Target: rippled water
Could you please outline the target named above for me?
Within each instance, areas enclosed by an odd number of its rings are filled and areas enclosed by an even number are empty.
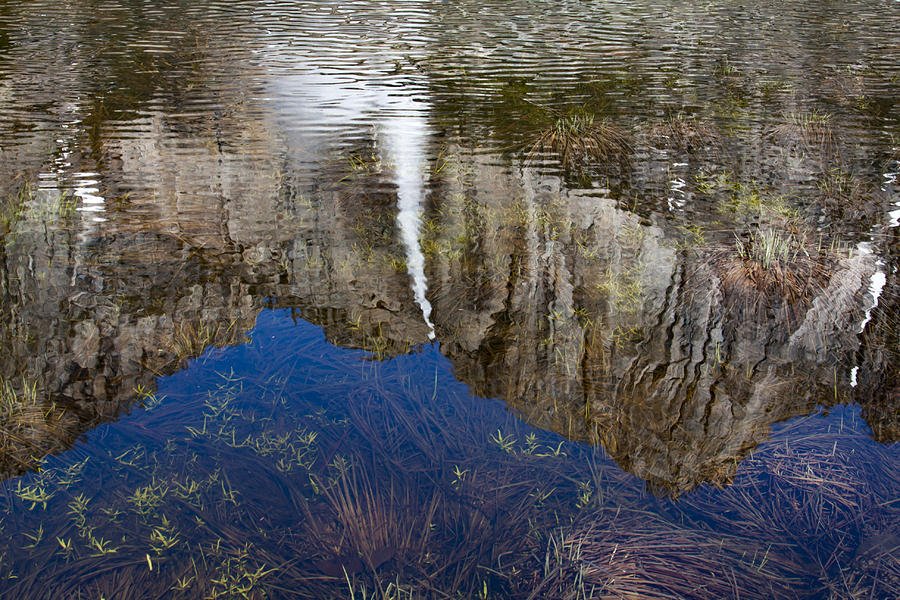
[[[900,595],[898,240],[900,149],[900,3],[872,0],[822,4],[633,2],[76,2],[0,5],[0,472],[0,596],[22,598],[893,598]]]

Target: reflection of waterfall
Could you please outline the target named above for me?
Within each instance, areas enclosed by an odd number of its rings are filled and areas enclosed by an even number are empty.
[[[867,324],[871,321],[873,311],[878,307],[880,297],[886,284],[886,276],[882,269],[884,265],[883,261],[879,260],[875,262],[877,270],[871,275],[868,289],[868,293],[871,299],[870,303],[866,309],[864,316],[858,330],[859,335],[863,333]],[[859,364],[852,366],[850,377],[850,383],[851,387],[857,387],[858,381]]]
[[[372,28],[373,34],[364,42],[355,39],[351,46],[336,40],[297,46],[295,38],[272,38],[269,51],[280,56],[279,68],[273,69],[270,84],[280,123],[278,127],[284,134],[292,151],[296,148],[295,166],[307,165],[316,170],[322,161],[334,160],[334,149],[342,151],[368,143],[371,132],[375,132],[374,144],[382,148],[379,159],[392,168],[398,196],[397,228],[404,246],[407,271],[411,279],[415,302],[420,308],[431,339],[435,337],[431,316],[432,307],[426,296],[425,258],[419,242],[425,193],[426,141],[428,134],[425,104],[420,101],[429,94],[416,69],[403,67],[417,52],[406,47],[419,45],[412,41],[420,37],[420,29],[427,21],[390,16],[390,26]],[[311,15],[309,26],[321,28],[320,17],[328,23],[330,16]],[[395,44],[406,49],[395,51],[384,51]],[[323,56],[327,56],[327,65],[322,65]]]
[[[859,334],[863,333],[867,325],[871,321],[873,312],[877,307],[887,281],[887,276],[884,270],[885,263],[883,259],[878,259],[876,263],[877,270],[871,275],[868,290],[871,301],[867,307],[859,328]],[[887,192],[895,186],[900,169],[900,163],[898,161],[895,172],[888,172],[883,175],[884,181],[880,191]],[[900,225],[900,209],[888,211],[887,220],[887,226],[893,228]],[[876,236],[873,232],[872,241],[860,243],[857,249],[864,254],[874,254]],[[856,387],[858,382],[859,365],[857,364],[852,367],[850,375],[851,379],[850,387]],[[891,207],[900,207],[900,201],[891,203]]]
[[[397,223],[406,252],[406,260],[407,270],[412,279],[412,287],[417,304],[421,307],[424,319],[430,330],[429,339],[435,339],[434,326],[430,319],[432,307],[426,296],[427,282],[424,270],[425,262],[419,242],[419,236],[425,191],[423,178],[425,170],[424,143],[427,125],[421,114],[403,111],[402,116],[395,116],[386,120],[383,126],[383,131],[389,159],[393,166],[398,190],[398,210]]]

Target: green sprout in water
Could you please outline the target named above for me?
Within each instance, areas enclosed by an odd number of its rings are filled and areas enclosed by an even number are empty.
[[[45,510],[49,500],[56,494],[49,492],[41,485],[37,484],[30,486],[24,486],[19,482],[15,493],[21,500],[31,503],[29,510],[33,510],[39,503]]]
[[[166,515],[162,515],[160,525],[152,529],[149,540],[151,548],[157,555],[161,554],[166,550],[173,548],[179,543],[179,537],[177,529],[173,523],[169,521]]]
[[[156,508],[161,505],[169,490],[168,486],[162,482],[157,482],[154,478],[148,485],[137,488],[132,494],[126,497],[126,500],[133,505],[135,512],[146,517],[153,513]]]

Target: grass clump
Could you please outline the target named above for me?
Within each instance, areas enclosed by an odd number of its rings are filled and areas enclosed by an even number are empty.
[[[170,345],[170,350],[174,352],[176,364],[183,365],[187,360],[198,356],[210,346],[219,347],[238,345],[245,338],[245,334],[236,320],[221,323],[217,322],[210,323],[201,321],[198,323],[193,320],[185,320],[177,323]]]
[[[804,573],[813,598],[900,598],[900,539],[896,531],[898,512],[895,501],[898,491],[896,479],[889,471],[897,458],[890,446],[872,445],[865,434],[847,426],[827,433],[810,428],[813,419],[807,418],[797,422],[780,435],[782,441],[764,444],[741,464],[734,482],[722,490],[704,487],[681,502],[683,512],[735,539],[752,540],[768,552],[765,568],[770,568],[773,560],[790,567],[791,575],[800,582]],[[771,597],[797,597],[804,586],[795,584],[791,595]],[[745,559],[752,557],[749,548]]]
[[[35,383],[24,381],[19,385],[0,376],[0,476],[16,475],[38,468],[44,457],[53,450],[53,445],[67,437],[63,417],[65,411],[54,403],[42,398]]]
[[[738,256],[745,261],[753,262],[761,269],[765,271],[777,269],[789,264],[796,260],[800,253],[805,252],[802,246],[792,234],[778,231],[774,229],[758,229],[749,232],[748,239],[742,239],[736,236],[736,245]]]
[[[539,155],[549,153],[557,156],[565,169],[575,169],[590,161],[606,161],[630,149],[628,137],[624,131],[606,121],[598,121],[591,115],[578,113],[560,116],[550,125],[534,133],[528,154],[529,160]]]
[[[781,146],[801,150],[810,150],[817,149],[823,151],[831,149],[836,145],[831,125],[831,115],[814,110],[809,112],[796,112],[786,114],[781,123],[775,126],[769,133],[769,137]]]
[[[736,236],[732,255],[719,258],[724,264],[724,279],[726,286],[742,296],[759,300],[779,300],[791,306],[801,300],[809,300],[825,286],[835,256],[819,245],[813,244],[803,229],[782,229],[772,225],[754,226],[740,236]]]
[[[877,188],[854,173],[840,168],[833,168],[824,173],[817,185],[819,193],[818,203],[826,216],[837,222],[873,222],[881,210]]]
[[[45,190],[35,189],[30,183],[25,183],[14,193],[8,195],[5,201],[0,200],[0,236],[6,236],[16,229],[19,223],[26,221],[32,221],[31,228],[36,224],[47,224],[72,218],[76,213],[78,205],[78,197],[67,190],[59,194],[49,193]]]
[[[720,150],[722,146],[722,133],[713,126],[694,117],[689,117],[682,114],[678,114],[668,117],[663,121],[652,126],[647,132],[647,136],[652,143],[659,146],[670,147],[685,152],[707,149]]]
[[[542,582],[555,598],[639,598],[643,599],[700,598],[757,598],[794,597],[799,582],[796,572],[801,568],[788,554],[756,542],[729,535],[712,535],[701,527],[690,524],[680,524],[634,509],[600,510],[594,512],[592,521],[580,523],[559,532],[558,538],[551,539],[545,561],[548,567]],[[581,591],[580,595],[571,595],[573,591]]]

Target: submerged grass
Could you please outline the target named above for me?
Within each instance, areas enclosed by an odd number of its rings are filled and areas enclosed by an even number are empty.
[[[900,490],[897,479],[890,473],[896,460],[895,450],[889,446],[871,445],[866,436],[850,428],[824,433],[811,428],[807,417],[780,434],[784,441],[766,444],[742,463],[733,484],[720,491],[704,489],[683,500],[683,515],[696,522],[744,539],[751,539],[799,566],[793,572],[799,574],[805,569],[813,595],[835,598],[884,598],[900,596],[900,509],[895,501]]]
[[[263,370],[248,376],[195,363],[189,391],[163,390],[168,398],[149,412],[96,433],[104,441],[48,461],[45,470],[6,485],[0,499],[0,533],[12,541],[2,557],[0,576],[8,593],[17,598],[269,598],[526,599],[770,597],[814,598],[825,589],[873,589],[890,595],[896,559],[888,548],[897,525],[897,481],[888,474],[894,456],[888,447],[875,454],[856,431],[769,444],[742,465],[734,485],[721,491],[703,489],[676,502],[648,496],[642,482],[621,471],[602,452],[528,429],[496,403],[471,398],[441,373],[410,375],[403,363],[339,362],[319,343],[283,352],[264,351],[251,359]],[[293,368],[299,352],[305,356],[302,369]]]
[[[678,113],[646,128],[646,135],[650,142],[656,146],[669,147],[684,152],[694,152],[708,150],[717,155],[723,150],[723,134],[712,124],[694,117]]]
[[[819,196],[818,203],[826,216],[839,223],[843,221],[857,222],[864,221],[873,222],[882,209],[878,200],[878,190],[871,184],[861,179],[858,175],[840,168],[833,168],[825,172],[820,179],[818,185]]]
[[[48,398],[43,398],[35,382],[23,381],[18,383],[0,376],[0,476],[8,476],[25,472],[39,467],[43,459],[53,448],[57,440],[66,440],[71,437],[66,418],[66,411]],[[60,445],[66,445],[66,441],[60,441]]]
[[[551,541],[546,558],[548,579],[564,589],[574,580],[591,592],[583,597],[660,599],[679,598],[789,598],[804,581],[797,573],[803,568],[794,561],[757,542],[731,536],[713,535],[707,530],[677,524],[644,511],[612,509],[595,513],[593,521],[570,528]]]
[[[17,191],[7,196],[6,200],[0,200],[0,236],[5,236],[9,234],[23,221],[31,221],[30,227],[44,227],[53,222],[70,218],[75,215],[79,198],[67,191],[57,194],[35,189],[32,185],[25,183],[19,187]]]

